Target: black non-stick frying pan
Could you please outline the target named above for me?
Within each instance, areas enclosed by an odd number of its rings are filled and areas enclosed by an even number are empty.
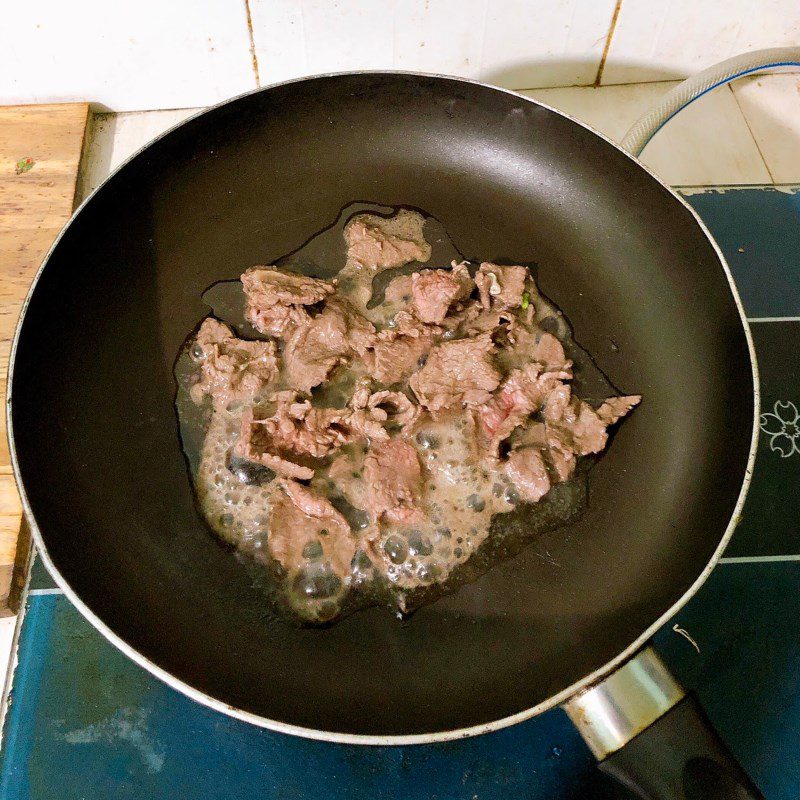
[[[114,644],[166,682],[218,710],[276,730],[334,740],[370,743],[421,742],[470,735],[512,723],[559,704],[612,673],[700,586],[733,530],[754,449],[755,369],[746,323],[722,255],[692,210],[632,157],[576,121],[513,93],[462,80],[398,73],[329,75],[280,85],[227,102],[178,126],[127,162],[83,205],[50,254],[29,298],[16,342],[9,400],[13,454],[27,512],[44,560],[72,601]],[[590,475],[588,509],[577,523],[547,534],[479,579],[400,622],[387,608],[367,608],[326,629],[295,628],[271,617],[249,570],[210,534],[196,509],[178,435],[172,365],[185,336],[208,311],[200,297],[209,285],[294,250],[355,200],[417,207],[438,218],[466,257],[538,264],[538,283],[571,320],[578,341],[621,390],[645,397]],[[631,774],[627,752],[675,753],[663,775],[725,773],[745,780],[709,735],[685,733],[698,716],[684,701],[622,751],[597,728],[586,733],[609,770]],[[602,688],[645,684],[661,714],[681,697],[647,650],[609,680],[572,701],[571,713],[584,730],[592,729],[591,706],[610,706],[634,736],[647,723]]]

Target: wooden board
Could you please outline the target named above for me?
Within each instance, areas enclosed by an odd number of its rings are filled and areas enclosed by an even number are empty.
[[[45,254],[73,211],[79,167],[89,113],[88,103],[70,104],[0,107],[0,392],[5,396],[10,347],[22,303]],[[29,537],[24,525],[21,531],[21,505],[11,470],[4,409],[0,415],[0,615],[15,613],[29,550]]]

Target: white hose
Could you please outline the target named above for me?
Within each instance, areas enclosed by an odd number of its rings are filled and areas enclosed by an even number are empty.
[[[714,65],[687,79],[665,94],[658,103],[635,122],[621,141],[621,147],[636,156],[640,154],[654,135],[673,117],[692,102],[713,89],[745,75],[766,69],[788,66],[800,66],[800,47],[786,47],[759,50],[739,55]]]

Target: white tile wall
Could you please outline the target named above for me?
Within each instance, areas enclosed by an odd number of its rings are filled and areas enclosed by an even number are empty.
[[[733,91],[773,179],[777,183],[795,183],[800,181],[800,75],[774,75],[742,79],[732,85]]]
[[[0,104],[90,99],[116,110],[183,107],[209,104],[255,87],[244,3],[240,0],[141,0],[109,3],[102,0],[30,0],[24,3],[0,4]]]
[[[509,88],[525,88],[582,85],[594,83],[610,26],[615,4],[614,0],[543,0],[537,3],[526,0],[490,0],[481,66],[481,77]]]
[[[88,99],[117,111],[187,107],[210,104],[256,87],[247,10],[250,4],[253,42],[262,84],[326,71],[391,68],[447,73],[483,79],[514,89],[593,84],[618,3],[619,14],[603,75],[603,83],[640,82],[685,75],[742,50],[800,42],[800,0],[496,0],[146,0],[110,3],[99,0],[11,0],[10,9],[0,4],[0,103]]]
[[[713,91],[684,110],[659,131],[642,154],[642,161],[668,183],[674,185],[754,184],[770,183],[770,175],[730,88],[726,86]],[[525,93],[584,122],[616,141],[620,141],[632,123],[675,83],[649,83],[595,88],[586,87],[540,90]]]
[[[357,69],[402,69],[445,73],[485,79],[512,88],[581,84],[594,82],[616,0],[422,0],[250,0],[255,47],[262,84],[322,72]]]
[[[602,78],[602,83],[624,83],[684,77],[740,53],[761,48],[800,45],[800,2],[795,0],[678,0],[623,0]]]

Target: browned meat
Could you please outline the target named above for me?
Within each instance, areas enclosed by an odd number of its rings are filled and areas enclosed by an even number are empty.
[[[368,405],[376,419],[384,418],[380,421],[389,421],[405,428],[412,426],[418,418],[421,412],[420,407],[412,402],[404,393],[384,390],[372,394],[368,400]]]
[[[412,274],[412,302],[415,313],[422,322],[437,324],[443,321],[451,305],[457,301],[468,298],[472,290],[472,284],[466,264],[454,264],[451,272],[442,269],[426,270]]]
[[[530,415],[539,411],[553,392],[557,392],[564,388],[569,398],[569,387],[561,383],[561,373],[541,372],[538,364],[530,363],[523,368],[513,370],[503,382],[499,391],[477,409],[477,417],[479,424],[479,438],[482,445],[491,456],[496,456],[501,442],[507,438],[517,427],[525,422]]]
[[[229,327],[209,317],[202,324],[190,351],[193,358],[200,361],[199,378],[190,391],[193,400],[199,403],[207,395],[211,396],[215,408],[223,408],[234,402],[250,402],[276,377],[278,372],[275,343],[271,342],[248,341],[236,338]]]
[[[415,336],[398,334],[390,330],[379,332],[373,348],[373,356],[371,366],[371,373],[375,379],[384,385],[389,386],[406,378],[419,368],[419,361],[427,355],[433,344],[433,338],[429,336]]]
[[[601,420],[607,425],[613,424],[626,415],[637,405],[641,402],[641,396],[638,395],[607,398],[597,410],[597,413]]]
[[[557,448],[563,451],[569,450],[578,455],[586,455],[599,452],[605,447],[607,440],[606,426],[599,417],[593,408],[578,398],[573,398],[565,408],[560,419],[547,419],[546,424],[549,438],[556,444]]]
[[[364,355],[374,339],[374,327],[353,309],[347,301],[332,297],[327,303],[322,312],[294,331],[287,343],[284,352],[284,359],[288,381],[293,388],[306,392],[325,381],[333,368],[342,363],[353,353]]]
[[[516,308],[521,304],[526,281],[529,273],[526,267],[518,266],[502,266],[483,262],[475,276],[475,283],[478,288],[481,302],[484,308],[496,307],[501,308]]]
[[[572,377],[572,363],[566,356],[563,346],[559,340],[551,334],[546,332],[541,332],[536,335],[536,341],[531,354],[532,360],[540,364],[544,371],[564,373],[564,379]]]
[[[411,301],[412,284],[412,275],[402,275],[392,280],[386,288],[384,294],[385,302],[397,304],[408,303]]]
[[[498,309],[487,310],[483,308],[479,301],[471,301],[462,312],[449,315],[442,324],[449,329],[456,330],[462,337],[471,338],[484,333],[494,334],[498,329],[513,320],[513,313],[506,310]]]
[[[308,546],[313,545],[322,556],[316,559],[329,568],[344,583],[348,578],[351,564],[356,548],[356,543],[349,526],[344,518],[327,500],[306,487],[291,480],[280,480],[280,488],[274,494],[268,543],[269,554],[291,574],[299,572],[309,563]]]
[[[548,434],[548,439],[552,441],[551,445],[562,451],[570,451],[579,456],[601,452],[606,445],[608,437],[606,428],[617,421],[640,402],[640,396],[618,397],[607,399],[597,411],[580,399],[573,397],[568,402],[564,402],[562,391],[554,404],[549,399],[544,413]]]
[[[559,340],[551,334],[535,328],[531,330],[516,322],[509,324],[507,334],[508,346],[501,350],[501,363],[509,368],[520,367],[532,362],[539,364],[543,372],[553,372],[562,373],[562,379],[566,380],[572,378],[572,362],[566,356],[563,346]]]
[[[242,458],[267,467],[279,475],[300,480],[310,480],[314,475],[314,471],[310,468],[296,463],[273,452],[277,447],[272,439],[266,426],[262,421],[255,421],[252,409],[248,409],[243,415],[242,419],[240,436],[235,449],[235,453]]]
[[[411,445],[400,439],[395,438],[371,447],[365,458],[364,467],[364,475],[368,490],[368,510],[375,521],[384,516],[390,521],[403,522],[419,513],[419,504],[422,485],[421,470],[416,451]]]
[[[236,453],[247,460],[263,464],[279,474],[299,479],[310,479],[315,475],[312,468],[294,463],[291,459],[299,457],[321,458],[359,437],[359,433],[351,427],[349,409],[315,408],[307,401],[298,401],[293,393],[282,392],[277,395],[278,405],[273,416],[263,419],[254,419],[252,408],[243,415],[241,433],[236,446]]]
[[[380,402],[375,400],[376,395],[372,392],[371,381],[367,378],[361,378],[356,382],[353,395],[350,401],[351,411],[348,422],[352,430],[359,436],[370,441],[380,441],[390,439],[389,435],[384,426],[388,418],[387,410],[380,408]]]
[[[305,307],[320,302],[335,291],[334,285],[329,282],[271,268],[256,267],[246,271],[241,279],[247,302],[245,316],[258,331],[280,338],[287,338],[296,327],[308,321],[308,314]]]
[[[425,241],[422,231],[424,220],[418,213],[402,210],[390,219],[368,214],[355,216],[346,226],[344,234],[348,249],[348,261],[355,262],[371,270],[377,271],[402,266],[412,261],[425,262],[431,257],[431,246]]]
[[[551,483],[541,450],[534,447],[524,447],[514,450],[510,453],[505,465],[506,472],[516,487],[521,498],[528,502],[537,502],[551,489]]]
[[[411,377],[410,385],[420,403],[431,411],[435,411],[462,403],[469,406],[476,406],[488,401],[491,393],[500,383],[500,375],[489,359],[495,348],[489,333],[474,338],[443,342],[432,349],[423,368]]]
[[[364,472],[364,454],[360,452],[344,452],[337,456],[331,464],[328,470],[328,477],[352,506],[357,509],[364,510],[368,507],[368,488],[363,476]]]

